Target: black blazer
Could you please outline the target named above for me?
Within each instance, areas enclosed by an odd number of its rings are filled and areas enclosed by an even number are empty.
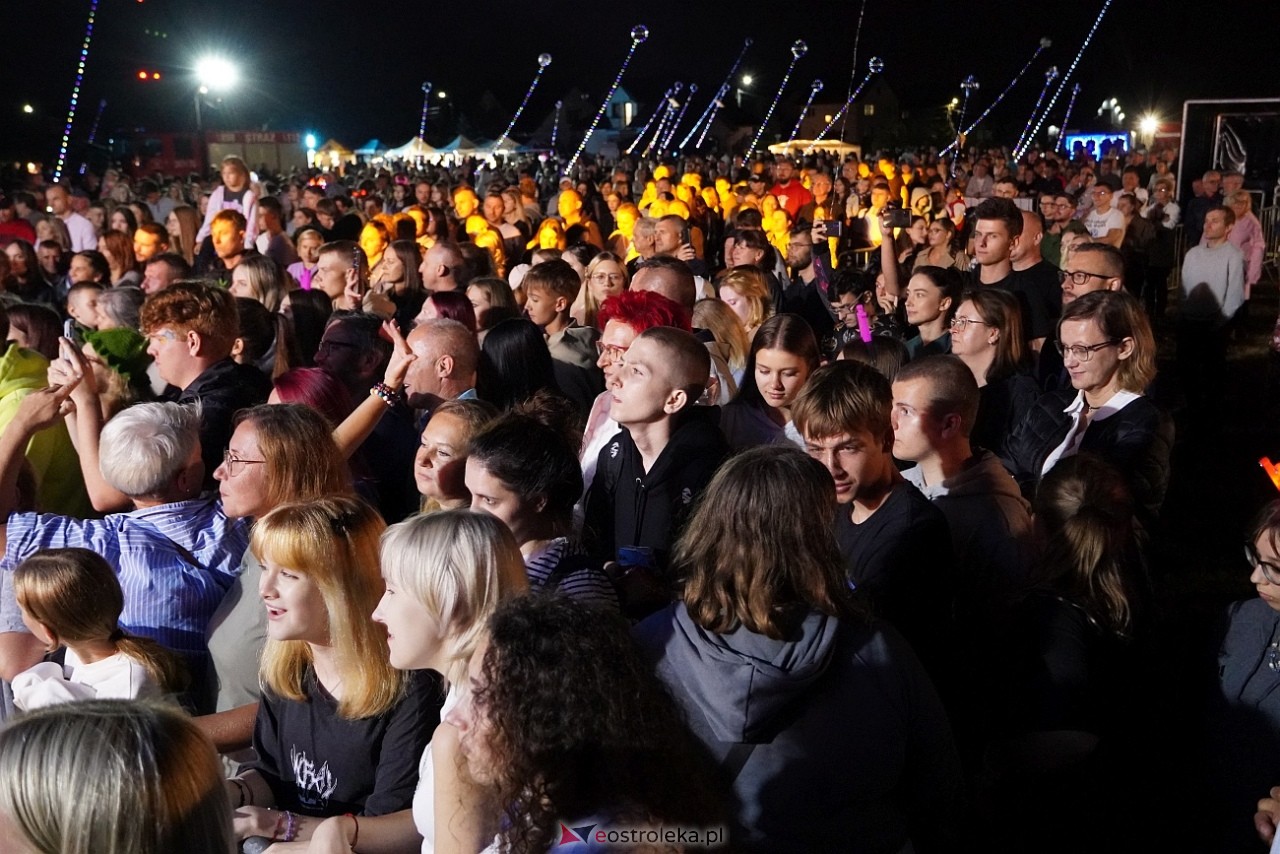
[[[1146,396],[1142,396],[1107,418],[1089,423],[1078,452],[1094,454],[1119,469],[1127,481],[1144,523],[1157,517],[1169,483],[1168,465],[1173,441],[1173,420]],[[1002,460],[1028,496],[1032,496],[1046,458],[1065,438],[1073,422],[1064,411],[1077,394],[1076,389],[1068,387],[1041,396],[1027,413],[1005,447]]]

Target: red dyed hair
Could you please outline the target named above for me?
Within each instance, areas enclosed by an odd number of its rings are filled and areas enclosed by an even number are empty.
[[[438,291],[431,293],[428,297],[434,304],[439,316],[460,322],[472,333],[476,334],[477,326],[474,308],[464,292],[458,291]]]
[[[353,405],[346,387],[334,376],[319,368],[304,367],[290,370],[276,378],[274,388],[282,403],[301,403],[317,411],[336,427],[352,412]]]
[[[597,315],[597,324],[602,331],[610,320],[617,320],[631,327],[638,334],[653,327],[664,326],[691,332],[691,314],[681,305],[654,291],[630,290],[604,300]]]

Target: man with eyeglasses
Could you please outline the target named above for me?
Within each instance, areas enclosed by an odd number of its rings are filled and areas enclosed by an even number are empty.
[[[1100,178],[1090,192],[1093,206],[1084,219],[1085,228],[1094,240],[1119,248],[1123,240],[1125,227],[1124,218],[1120,211],[1112,205],[1113,195],[1120,187],[1120,181],[1113,175],[1107,175]]]
[[[811,227],[804,223],[791,229],[787,247],[787,266],[791,273],[790,281],[783,291],[779,312],[797,314],[806,320],[819,338],[831,330],[836,317],[830,301],[830,288],[828,268],[829,259],[825,223],[818,222]]]
[[[1119,251],[1106,243],[1082,243],[1073,251],[1071,264],[1058,274],[1061,285],[1061,302],[1064,307],[1085,294],[1101,290],[1119,291],[1123,289],[1124,258]],[[1053,346],[1045,346],[1040,349],[1035,372],[1036,380],[1045,391],[1051,391],[1068,386],[1069,380],[1059,350]]]

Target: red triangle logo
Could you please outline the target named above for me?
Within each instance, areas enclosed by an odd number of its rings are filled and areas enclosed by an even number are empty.
[[[561,822],[562,833],[557,845],[562,845],[570,843],[584,842],[585,840],[581,837],[573,830]]]

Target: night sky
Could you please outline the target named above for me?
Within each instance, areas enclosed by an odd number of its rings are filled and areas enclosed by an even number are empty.
[[[755,77],[756,111],[762,114],[790,59],[789,44],[800,37],[809,44],[773,122],[790,127],[814,77],[825,80],[825,95],[844,100],[861,0],[798,0],[770,5],[699,0],[654,0],[641,4],[602,3],[393,0],[359,3],[316,0],[101,0],[74,137],[84,140],[102,98],[107,98],[101,129],[108,134],[131,127],[188,130],[193,127],[194,58],[213,50],[242,64],[243,85],[204,116],[211,127],[309,131],[357,146],[373,136],[398,145],[417,133],[423,80],[449,96],[434,103],[429,140],[465,116],[483,131],[479,96],[491,91],[506,118],[519,102],[544,51],[555,57],[515,135],[531,131],[574,86],[589,93],[595,107],[630,45],[628,30],[634,23],[648,24],[652,36],[639,49],[622,85],[641,102],[641,119],[672,80],[698,83],[702,93],[691,109],[696,115],[724,76],[746,36],[755,39],[742,68]],[[971,116],[988,104],[1032,54],[1041,36],[1054,42],[987,122],[999,140],[1011,145],[1031,109],[1050,63],[1066,71],[1102,2],[895,3],[867,0],[858,57],[859,79],[873,54],[885,59],[885,80],[910,112],[936,110],[959,93],[959,80],[972,72],[980,81]],[[1280,63],[1274,58],[1280,6],[1275,0],[1214,4],[1211,12],[1188,12],[1189,4],[1115,0],[1073,78],[1084,86],[1071,125],[1087,124],[1104,98],[1118,97],[1131,122],[1148,110],[1175,121],[1186,98],[1280,96]],[[2,0],[0,30],[6,34],[4,88],[0,98],[0,157],[52,161],[64,122],[89,0]],[[161,81],[141,83],[134,76],[139,69],[160,71]],[[1065,93],[1048,123],[1059,121],[1067,98]]]

